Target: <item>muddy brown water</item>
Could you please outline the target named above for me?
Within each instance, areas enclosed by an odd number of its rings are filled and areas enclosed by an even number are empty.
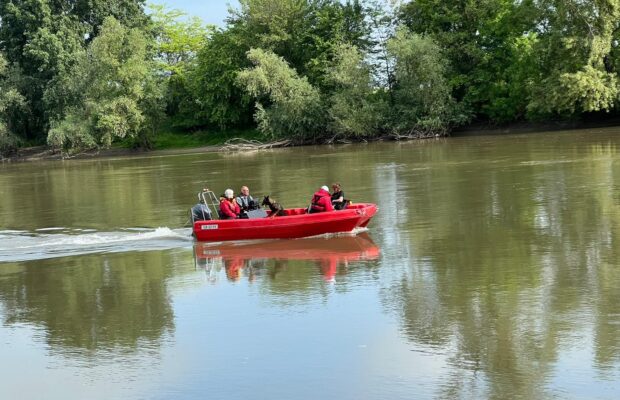
[[[26,163],[0,164],[0,399],[302,399],[571,398],[613,399],[620,391],[620,128],[498,136],[473,136],[415,142],[306,147],[240,154],[214,153]],[[269,194],[286,207],[306,206],[317,187],[340,181],[348,199],[379,204],[379,211],[365,233],[279,242],[195,245],[185,224],[197,191],[206,185],[216,191],[248,185],[255,196]]]

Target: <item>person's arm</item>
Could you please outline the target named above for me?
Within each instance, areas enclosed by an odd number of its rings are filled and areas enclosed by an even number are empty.
[[[324,197],[324,211],[333,211],[334,209],[330,198],[328,197]]]

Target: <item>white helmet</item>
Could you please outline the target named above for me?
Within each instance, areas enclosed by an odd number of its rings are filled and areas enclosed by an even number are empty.
[[[226,189],[224,193],[225,197],[228,199],[233,199],[234,195],[234,193],[232,189]]]

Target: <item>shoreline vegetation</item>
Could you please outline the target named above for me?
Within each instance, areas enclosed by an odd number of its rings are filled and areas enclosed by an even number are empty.
[[[589,121],[561,121],[538,123],[529,123],[525,122],[501,125],[471,124],[453,131],[447,136],[404,137],[387,136],[356,140],[344,140],[337,138],[333,140],[319,143],[295,143],[285,140],[266,142],[260,140],[260,133],[254,130],[220,133],[216,135],[202,132],[192,133],[170,133],[162,136],[163,140],[157,143],[151,149],[135,148],[128,146],[115,146],[105,149],[91,149],[69,155],[45,145],[19,148],[12,156],[0,158],[2,162],[6,163],[39,161],[96,159],[122,157],[136,157],[203,153],[214,152],[249,152],[280,148],[308,145],[336,145],[390,141],[429,140],[438,138],[472,136],[515,134],[566,131],[584,129],[602,129],[620,126],[620,118],[612,118],[608,117]]]
[[[442,0],[391,1],[383,0],[240,0],[237,8],[231,8],[224,28],[204,24],[200,19],[141,0],[94,0],[76,3],[68,0],[12,0],[0,2],[0,158],[12,160],[40,158],[73,158],[96,154],[131,154],[136,151],[195,148],[247,150],[289,145],[322,144],[441,137],[476,130],[558,129],[609,123],[620,117],[620,27],[620,2],[547,0],[525,1],[488,0],[477,2]]]

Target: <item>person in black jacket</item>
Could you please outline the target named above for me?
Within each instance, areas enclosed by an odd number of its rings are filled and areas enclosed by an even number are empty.
[[[335,210],[341,210],[345,207],[346,203],[344,197],[344,192],[343,192],[340,184],[338,183],[333,183],[332,186],[331,202]]]

